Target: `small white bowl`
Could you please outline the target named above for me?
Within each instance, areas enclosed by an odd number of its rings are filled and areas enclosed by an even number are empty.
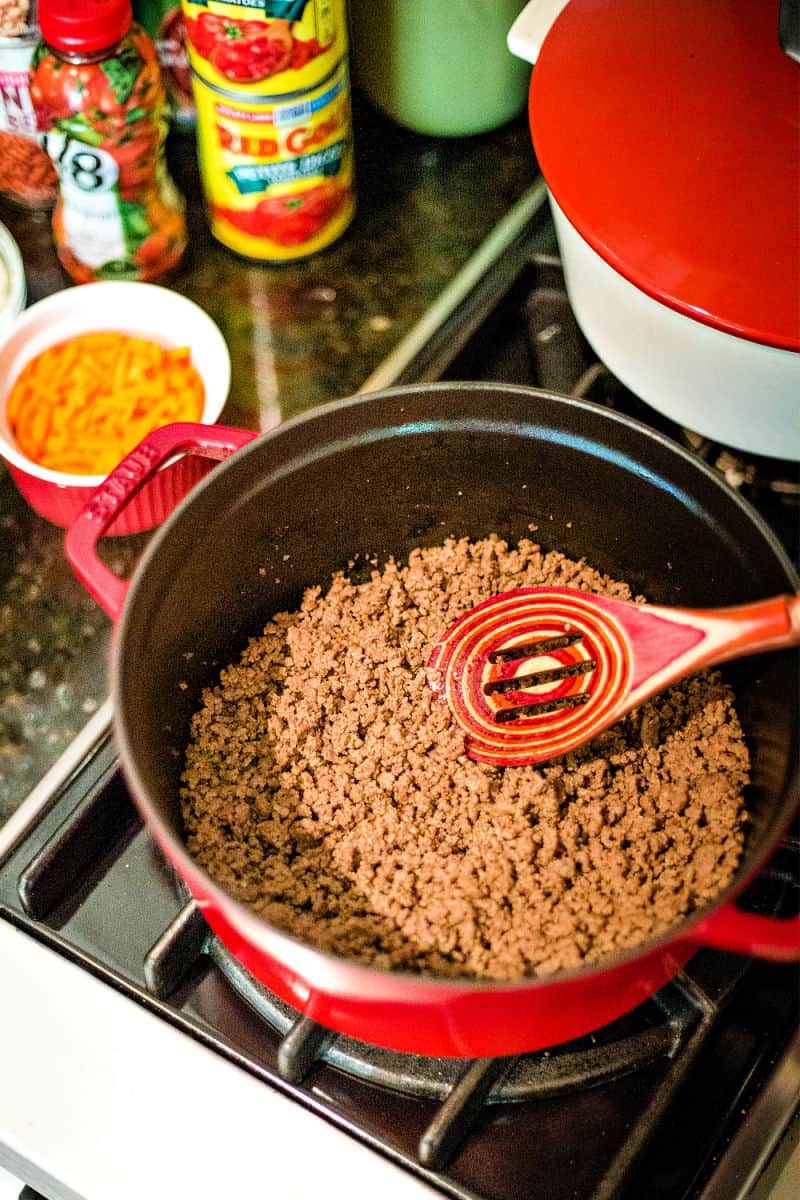
[[[67,288],[35,303],[16,318],[0,347],[0,453],[21,493],[38,513],[60,526],[67,526],[74,520],[105,475],[73,475],[42,467],[28,459],[16,444],[6,419],[6,403],[11,387],[27,362],[50,346],[76,335],[109,330],[147,338],[168,347],[187,347],[205,386],[205,401],[200,424],[214,424],[225,405],[230,384],[230,357],[224,338],[214,321],[194,302],[165,287],[143,282],[98,282]],[[209,466],[195,456],[188,456],[165,466],[128,504],[109,531],[115,534],[137,532],[160,523]]]
[[[4,224],[0,223],[0,338],[4,336],[25,306],[26,296],[26,280],[22,257],[16,242]]]

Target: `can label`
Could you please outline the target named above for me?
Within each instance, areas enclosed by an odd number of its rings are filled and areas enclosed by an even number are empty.
[[[190,62],[194,75],[219,88],[263,96],[302,92],[317,85],[345,55],[347,48],[346,0],[231,0],[227,2],[182,0]]]
[[[347,59],[340,61],[327,79],[300,96],[264,99],[224,92],[195,76],[194,86],[198,115],[199,158],[212,232],[221,243],[248,257],[277,262],[297,260],[330,245],[349,224],[354,214],[353,148]]]

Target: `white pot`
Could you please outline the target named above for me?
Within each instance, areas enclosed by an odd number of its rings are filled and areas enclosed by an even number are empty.
[[[690,318],[654,300],[609,266],[575,229],[550,194],[550,202],[560,248],[569,298],[581,329],[604,363],[623,383],[654,408],[686,428],[733,447],[768,456],[800,459],[800,357],[797,353],[740,338]]]
[[[800,459],[800,353],[730,333],[705,320],[695,319],[647,294],[606,261],[570,221],[550,191],[550,200],[564,269],[567,291],[578,323],[601,359],[631,390],[658,411],[687,428],[724,444],[753,453],[785,459]],[[509,49],[534,64],[550,29],[570,0],[531,0],[508,34]],[[587,174],[586,187],[592,187],[592,176]],[[800,309],[800,283],[798,279],[798,305]]]

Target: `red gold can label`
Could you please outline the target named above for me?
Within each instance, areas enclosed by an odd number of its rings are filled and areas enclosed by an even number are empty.
[[[224,91],[195,75],[193,82],[198,121],[199,160],[212,234],[225,246],[247,257],[272,262],[299,260],[327,247],[341,235],[351,222],[355,208],[352,128],[348,66],[346,57],[317,86],[299,94],[263,97]]]
[[[347,53],[346,0],[231,0],[227,2],[182,0],[190,62],[195,76],[219,88],[264,96],[304,91],[317,85]]]

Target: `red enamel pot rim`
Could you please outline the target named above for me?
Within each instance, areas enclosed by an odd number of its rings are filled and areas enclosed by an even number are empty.
[[[719,945],[743,952],[790,953],[789,933],[771,928],[785,923],[738,913],[731,901],[763,867],[798,805],[797,755],[778,808],[770,808],[757,845],[728,889],[692,918],[625,952],[544,978],[502,981],[436,979],[364,966],[315,949],[272,927],[227,894],[195,864],[184,847],[166,783],[159,780],[164,762],[169,769],[169,745],[152,746],[151,730],[164,728],[164,704],[151,698],[172,694],[165,682],[176,671],[157,648],[161,636],[172,652],[203,623],[182,608],[192,604],[194,578],[208,581],[210,561],[216,563],[215,588],[197,600],[228,620],[228,597],[241,597],[255,562],[250,547],[270,505],[288,494],[307,498],[298,511],[297,537],[305,538],[303,516],[310,504],[334,539],[340,517],[363,518],[350,502],[357,497],[391,528],[402,489],[388,487],[389,508],[366,485],[362,471],[352,478],[345,465],[380,458],[381,481],[399,481],[407,469],[422,489],[408,511],[412,518],[429,484],[423,466],[441,438],[450,439],[460,472],[473,472],[481,461],[482,487],[452,503],[480,507],[506,487],[508,471],[527,470],[530,438],[550,438],[555,459],[588,451],[602,473],[617,459],[636,489],[667,484],[665,503],[694,481],[705,497],[714,538],[725,540],[717,524],[727,513],[741,538],[759,548],[770,574],[794,588],[798,584],[790,563],[763,521],[705,465],[651,429],[587,403],[507,385],[442,384],[393,389],[324,406],[247,443],[253,435],[220,427],[179,426],[156,432],[127,461],[69,532],[66,551],[77,572],[119,620],[111,657],[116,733],[126,779],[148,828],[222,939],[244,966],[290,1005],[338,1031],[399,1050],[462,1056],[520,1052],[571,1039],[619,1016],[668,981],[699,945]],[[122,490],[135,488],[161,460],[181,447],[229,459],[193,491],[150,542],[130,587],[104,574],[92,551],[104,522],[113,521]],[[486,452],[508,433],[512,467]],[[249,562],[245,575],[229,579],[227,556]],[[137,691],[153,711],[138,712]],[[178,587],[184,603],[175,608],[173,588]],[[647,450],[647,469],[635,456]],[[349,530],[346,544],[362,544]],[[703,518],[690,511],[686,519],[694,523]],[[186,561],[189,546],[199,561]],[[329,491],[314,487],[325,477]]]
[[[778,5],[756,0],[726,0],[714,5],[678,0],[569,0],[544,39],[532,76],[529,110],[534,149],[548,187],[571,224],[606,262],[643,293],[690,318],[741,338],[788,350],[800,350],[800,69],[778,43]]]

